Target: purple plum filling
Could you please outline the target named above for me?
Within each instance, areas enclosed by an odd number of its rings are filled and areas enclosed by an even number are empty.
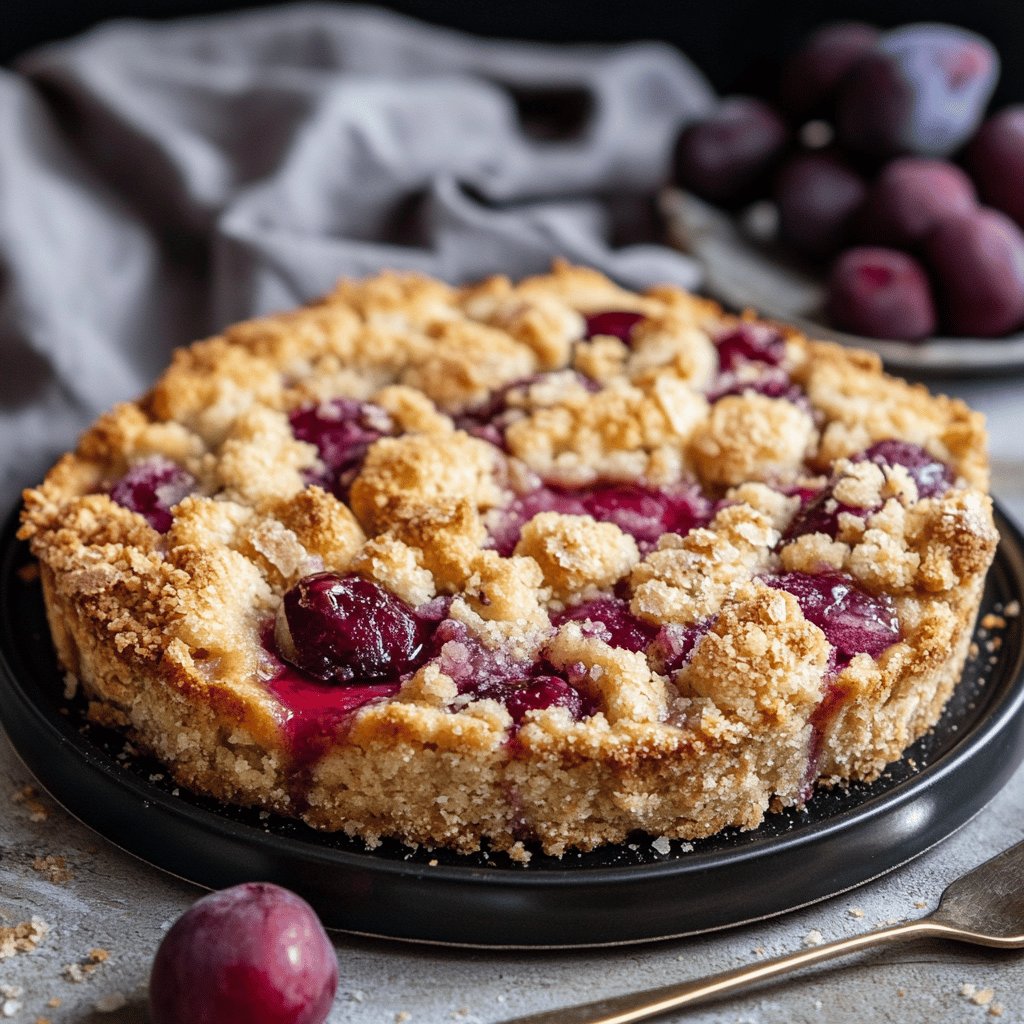
[[[142,515],[153,528],[162,533],[170,529],[173,519],[170,509],[195,490],[197,482],[193,476],[175,463],[161,456],[151,456],[132,465],[127,471],[108,491],[109,497],[118,504]]]
[[[954,474],[948,465],[931,455],[922,447],[909,442],[890,439],[877,442],[860,454],[852,458],[854,462],[869,461],[881,466],[903,466],[915,481],[920,499],[942,496],[954,485]]]
[[[487,401],[464,412],[456,418],[456,425],[461,429],[504,450],[505,446],[505,430],[513,419],[521,413],[509,404],[509,397],[515,391],[528,388],[553,374],[541,373],[517,380],[494,391]],[[598,391],[600,387],[597,382],[580,373],[575,373],[574,377],[579,385],[591,393]]]
[[[853,463],[868,461],[880,466],[903,466],[915,481],[920,499],[941,496],[954,485],[954,475],[950,467],[917,445],[897,440],[883,440],[874,444],[865,451],[851,457]],[[837,502],[833,495],[835,481],[831,481],[822,491],[804,503],[791,522],[784,535],[784,543],[806,534],[821,533],[835,539],[838,533],[838,518],[843,511],[863,518],[879,510],[880,504],[866,509]]]
[[[783,370],[767,366],[760,375],[754,378],[742,378],[731,372],[724,373],[716,379],[715,386],[708,391],[706,397],[712,404],[727,396],[754,393],[773,399],[783,399],[800,406],[810,411],[810,404],[803,389],[792,381],[788,374]]]
[[[718,354],[720,374],[734,372],[743,363],[761,363],[776,367],[780,365],[785,355],[785,344],[781,333],[770,325],[750,323],[741,323],[714,338]]]
[[[633,331],[637,324],[646,319],[643,314],[632,311],[605,311],[585,316],[586,323],[585,334],[588,339],[598,336],[612,336],[617,338],[627,345],[631,344]]]
[[[689,662],[698,643],[709,630],[714,621],[710,620],[694,624],[683,624],[669,623],[659,629],[648,651],[648,656],[654,669],[662,674],[672,676]]]
[[[821,629],[836,652],[836,668],[840,669],[857,654],[865,653],[875,658],[900,639],[900,626],[892,598],[888,594],[871,595],[860,589],[851,577],[834,573],[810,575],[798,571],[763,577],[764,582],[774,588],[787,591],[796,598],[806,619]]]
[[[499,522],[492,532],[496,550],[504,556],[510,555],[518,542],[522,527],[537,514],[548,511],[569,515],[589,515],[600,521],[611,522],[635,538],[642,553],[652,550],[664,533],[685,534],[696,527],[706,525],[714,514],[715,506],[694,483],[658,489],[638,484],[602,484],[574,490],[552,487],[541,487],[517,498],[504,510]]]
[[[528,711],[555,706],[567,708],[574,719],[579,720],[594,712],[595,706],[563,678],[550,674],[550,668],[539,662],[518,660],[504,650],[488,648],[470,634],[466,626],[458,621],[449,619],[438,626],[431,643],[438,669],[453,679],[461,694],[471,695],[474,699],[491,699],[503,704],[518,725]]]
[[[275,638],[278,652],[289,663],[315,679],[336,684],[394,682],[426,660],[425,644],[430,631],[410,607],[374,582],[355,575],[342,576],[326,572],[306,576],[285,593],[275,626]]]
[[[613,646],[636,652],[645,650],[658,632],[658,628],[632,615],[627,602],[617,597],[607,597],[586,602],[567,609],[552,616],[552,623],[556,628],[570,621],[581,623],[585,634],[599,638]]]
[[[386,411],[378,406],[350,399],[339,398],[328,402],[300,407],[291,413],[289,418],[294,437],[316,446],[323,470],[309,475],[308,482],[319,485],[343,498],[362,464],[369,446],[382,437],[394,432],[394,424]]]

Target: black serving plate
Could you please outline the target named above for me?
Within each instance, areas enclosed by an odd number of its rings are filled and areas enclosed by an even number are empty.
[[[387,843],[375,848],[265,813],[226,806],[177,788],[156,762],[135,755],[120,736],[84,723],[81,704],[65,700],[28,551],[15,537],[13,519],[0,539],[0,718],[21,758],[49,793],[72,814],[126,851],[166,871],[212,889],[254,879],[277,881],[305,895],[329,927],[398,939],[500,948],[610,945],[694,934],[780,914],[858,886],[912,859],[962,826],[998,792],[1024,757],[1024,616],[1009,618],[996,649],[985,632],[941,721],[875,782],[817,792],[805,809],[772,814],[753,832],[729,830],[694,844],[652,844],[650,837],[557,859],[537,853],[525,867],[498,854],[469,857]],[[982,613],[999,611],[1024,595],[1024,539],[1001,512],[996,514],[1002,540],[985,589]]]

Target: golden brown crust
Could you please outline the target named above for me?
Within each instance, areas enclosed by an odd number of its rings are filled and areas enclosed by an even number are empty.
[[[21,533],[40,560],[48,616],[61,664],[84,688],[94,718],[126,730],[164,761],[183,784],[230,801],[258,805],[374,841],[384,835],[469,851],[485,840],[524,858],[523,840],[534,838],[550,854],[619,840],[635,829],[686,839],[759,823],[770,804],[802,801],[809,768],[824,777],[872,778],[935,722],[960,673],[994,544],[983,420],[964,405],[884,375],[876,358],[785,332],[784,369],[806,394],[806,404],[744,391],[710,402],[707,394],[718,372],[713,333],[736,322],[712,304],[667,287],[632,294],[588,269],[557,265],[552,273],[515,284],[499,277],[462,290],[412,274],[348,281],[311,307],[241,324],[180,352],[148,395],[104,414],[26,497]],[[529,712],[518,727],[499,700],[470,698],[432,661],[407,678],[395,698],[363,706],[314,763],[298,766],[285,727],[287,712],[271,691],[263,637],[287,587],[320,570],[366,575],[414,607],[447,595],[450,616],[485,648],[544,663],[571,678],[593,711],[580,722],[560,706]],[[507,558],[492,549],[488,531],[514,494],[540,482],[572,488],[609,480],[668,486],[694,479],[723,504],[707,525],[642,548],[620,526],[584,515],[542,512],[528,522]],[[845,573],[865,591],[894,598],[902,636],[877,659],[857,654],[833,681],[846,697],[830,721],[816,720],[831,647],[794,598],[757,580],[778,571]],[[290,411],[336,398],[372,400],[394,427],[370,446],[344,500],[309,482],[322,468],[316,448],[292,435]],[[633,614],[653,628],[705,625],[706,633],[681,671],[666,677],[652,661],[573,621],[552,628],[552,613],[611,593],[626,594]],[[156,455],[184,469],[195,483],[162,534],[106,494],[129,468]],[[848,458],[888,437],[911,441],[949,464],[958,480],[945,495],[921,499],[908,471]],[[830,473],[841,512],[835,535],[784,536],[800,504],[792,489],[821,486]],[[462,414],[522,378],[505,397],[505,451],[460,428]],[[586,315],[608,309],[643,313],[629,345],[610,334],[584,338]],[[814,730],[820,729],[820,764],[808,765]]]

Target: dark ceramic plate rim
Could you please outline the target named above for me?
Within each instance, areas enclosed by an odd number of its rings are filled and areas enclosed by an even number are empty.
[[[370,928],[340,919],[327,922],[344,930],[417,941],[502,948],[582,947],[640,942],[710,931],[784,913],[866,883],[916,857],[963,825],[992,798],[1024,756],[1024,651],[1005,643],[1001,658],[1015,660],[983,697],[967,729],[931,763],[890,787],[821,820],[801,823],[794,832],[757,837],[740,848],[686,853],[655,863],[537,869],[469,864],[427,864],[318,845],[300,837],[275,834],[184,801],[128,772],[107,753],[81,735],[73,719],[45,713],[22,684],[10,659],[24,660],[8,636],[10,612],[3,608],[0,630],[0,682],[23,704],[34,725],[60,754],[103,776],[103,785],[132,795],[140,806],[157,808],[186,832],[217,835],[237,843],[255,844],[264,852],[322,869],[350,868],[361,873],[419,883],[424,893],[453,884],[461,896],[529,891],[555,898],[564,893],[599,894],[677,880],[755,869],[778,856],[799,856],[831,837],[864,831],[878,819],[890,818],[965,769],[980,754],[1003,738],[1012,750],[995,779],[989,771],[985,785],[968,790],[969,803],[943,825],[912,842],[905,841],[884,862],[846,876],[823,888],[811,886],[806,898],[787,898],[768,910],[727,915],[727,919],[653,933],[621,935],[612,924],[603,935],[533,941],[499,941],[476,932],[452,935],[404,934],[394,927]],[[1002,536],[996,566],[1014,591],[1006,600],[1024,595],[1024,538],[997,508],[997,520]],[[210,871],[184,871],[136,851],[123,835],[95,825],[73,805],[68,811],[123,849],[167,872],[201,884]],[[14,539],[15,516],[0,539],[0,598],[6,598],[24,547]],[[19,745],[14,711],[0,701],[0,716],[19,755],[57,801],[63,803],[61,788]],[[550,935],[561,935],[557,923]]]

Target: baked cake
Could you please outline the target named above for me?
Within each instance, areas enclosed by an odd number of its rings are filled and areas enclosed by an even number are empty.
[[[150,393],[101,417],[26,498],[21,533],[38,557],[52,636],[64,670],[83,687],[92,719],[123,730],[193,790],[300,818],[316,828],[474,852],[483,843],[521,858],[620,841],[633,831],[686,840],[759,824],[767,810],[807,801],[819,780],[873,779],[936,721],[961,672],[995,544],[983,418],[962,404],[883,374],[876,356],[823,343],[664,286],[638,295],[587,269],[564,265],[517,284],[499,276],[467,288],[395,272],[341,284],[326,298],[300,310],[249,321],[180,351]]]

